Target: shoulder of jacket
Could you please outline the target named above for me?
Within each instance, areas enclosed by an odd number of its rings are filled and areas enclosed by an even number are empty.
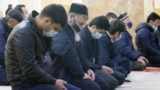
[[[51,48],[53,52],[57,55],[63,56],[70,48],[72,48],[73,45],[72,44],[71,40],[69,38],[67,33],[63,30],[62,29],[59,33],[52,38],[52,47]]]
[[[18,24],[18,25],[14,28],[23,29],[30,27],[31,25],[29,22],[29,20],[23,20],[22,22]]]
[[[31,26],[29,23],[29,21],[25,20],[26,21],[22,21],[21,23],[14,27],[14,28],[10,34],[10,36],[14,37],[15,39],[18,35],[18,37],[22,37],[26,38],[32,36],[30,35],[34,35],[30,33],[32,33]]]

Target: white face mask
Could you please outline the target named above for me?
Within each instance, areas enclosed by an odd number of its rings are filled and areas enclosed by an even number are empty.
[[[101,34],[97,32],[98,33],[92,34],[92,36],[94,39],[98,39],[102,37],[104,35],[102,34]]]
[[[43,35],[47,37],[51,37],[55,36],[58,32],[57,32],[53,29],[51,29],[48,31],[45,30],[52,24],[50,23],[49,23],[45,25],[44,28]]]
[[[57,34],[59,33],[57,32],[52,29],[53,30],[47,31],[49,32],[44,31],[43,34],[44,36],[48,37],[52,37],[56,35]]]
[[[154,25],[151,25],[151,26],[154,30],[155,31],[159,30],[158,29],[158,27]]]

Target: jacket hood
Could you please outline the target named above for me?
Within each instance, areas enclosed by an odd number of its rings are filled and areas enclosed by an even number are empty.
[[[137,26],[136,30],[136,34],[140,29],[141,31],[143,27],[144,28],[153,32],[154,30],[151,26],[146,23],[141,23],[141,24]]]

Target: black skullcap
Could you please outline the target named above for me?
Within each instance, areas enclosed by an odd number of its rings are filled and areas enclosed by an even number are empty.
[[[15,19],[19,22],[21,22],[23,20],[23,16],[19,11],[15,9],[12,9],[10,10],[9,11],[7,14],[7,17]]]
[[[81,14],[89,16],[88,15],[88,9],[85,5],[77,3],[72,3],[70,8],[69,12]]]
[[[118,18],[119,19],[123,21],[124,20],[127,18],[128,18],[128,16],[127,12],[123,12],[125,13],[120,14]]]

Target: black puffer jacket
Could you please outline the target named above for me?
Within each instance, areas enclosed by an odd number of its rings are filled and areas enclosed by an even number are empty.
[[[37,26],[34,21],[34,16],[35,18],[38,14],[37,12],[33,11],[31,15],[25,20],[17,26],[14,28],[9,37],[7,42],[5,54],[6,62],[5,61],[6,66],[7,76],[9,81],[12,86],[16,85],[20,85],[26,83],[26,82],[39,83],[52,84],[52,86],[55,82],[55,80],[51,75],[51,65],[52,63],[49,54],[46,54],[46,47],[43,35],[43,32],[39,30]]]

